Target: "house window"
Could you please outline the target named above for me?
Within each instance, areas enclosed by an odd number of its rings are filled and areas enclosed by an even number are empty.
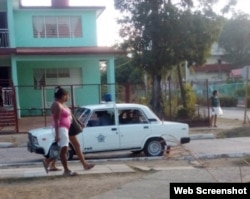
[[[82,37],[82,28],[81,17],[77,16],[34,16],[32,20],[33,20],[33,34],[34,38],[78,38]]]
[[[41,89],[42,86],[49,86],[64,85],[68,84],[69,85],[74,85],[74,84],[78,85],[82,84],[82,75],[81,68],[50,68],[46,69],[40,68],[39,69],[35,69],[33,70],[34,82],[34,88],[37,89]]]

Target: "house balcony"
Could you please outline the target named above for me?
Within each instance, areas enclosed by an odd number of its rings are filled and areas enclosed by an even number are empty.
[[[9,48],[9,33],[8,29],[0,29],[0,48]]]

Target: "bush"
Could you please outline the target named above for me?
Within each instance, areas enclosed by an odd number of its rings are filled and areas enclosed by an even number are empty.
[[[186,101],[187,107],[180,107],[177,112],[177,117],[180,118],[194,118],[195,116],[195,110],[196,100],[196,96],[193,90],[191,85],[190,84],[186,84],[184,85]]]
[[[220,106],[223,107],[236,107],[237,106],[237,102],[238,102],[237,98],[233,97],[220,97]]]
[[[203,106],[207,106],[208,104],[208,100],[206,96],[204,97],[197,97],[196,103],[199,105]]]

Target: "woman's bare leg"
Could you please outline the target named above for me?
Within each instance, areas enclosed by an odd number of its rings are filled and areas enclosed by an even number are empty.
[[[214,126],[213,125],[214,116],[212,115],[210,118],[210,127]]]
[[[214,127],[217,127],[216,122],[217,124],[217,115],[214,115]]]
[[[49,167],[49,171],[60,171],[61,169],[57,167],[56,166],[56,159],[54,159],[50,162]]]
[[[69,172],[70,171],[68,167],[67,160],[67,156],[66,158],[68,148],[69,147],[65,146],[61,148],[60,153],[60,157],[62,165],[64,169],[64,172]]]
[[[85,170],[86,169],[90,169],[94,167],[95,165],[91,163],[91,164],[87,162],[84,156],[84,155],[81,150],[80,145],[78,141],[76,136],[69,136],[69,138],[74,147],[76,154],[80,160],[80,161],[82,164]]]

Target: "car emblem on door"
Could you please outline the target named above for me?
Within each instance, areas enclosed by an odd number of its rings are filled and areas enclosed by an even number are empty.
[[[105,136],[101,134],[97,137],[98,142],[104,142],[105,140]]]

